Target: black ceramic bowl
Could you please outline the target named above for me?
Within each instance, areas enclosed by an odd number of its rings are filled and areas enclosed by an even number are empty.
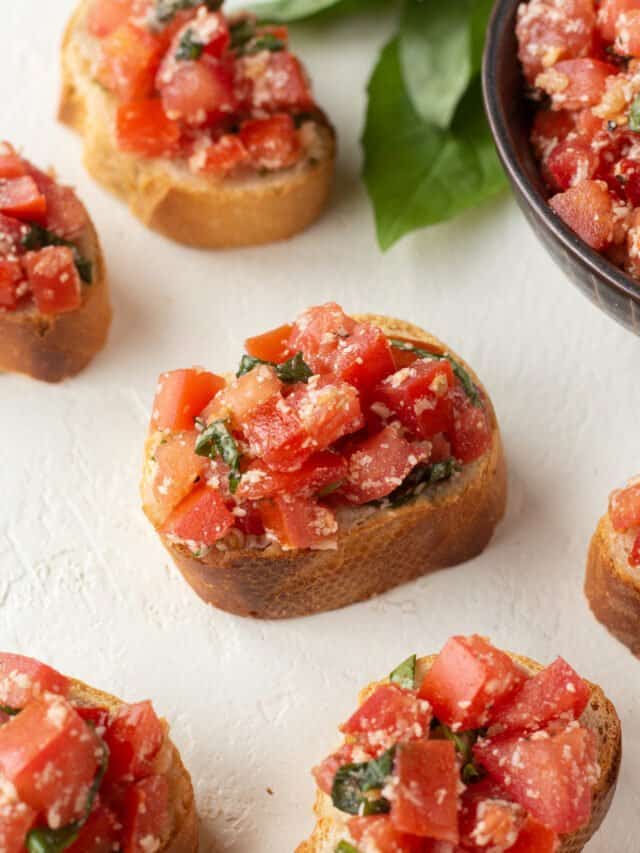
[[[640,284],[582,241],[549,207],[545,190],[529,141],[532,111],[524,96],[524,84],[517,55],[517,42],[515,34],[516,13],[521,0],[497,0],[488,28],[483,67],[483,89],[486,110],[497,149],[514,191],[519,205],[536,234],[554,259],[573,283],[601,309],[627,328],[640,335]]]

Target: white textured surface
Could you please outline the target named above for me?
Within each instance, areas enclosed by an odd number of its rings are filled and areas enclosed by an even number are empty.
[[[637,823],[640,806],[640,665],[592,619],[581,591],[587,543],[610,489],[640,468],[639,393],[640,342],[605,318],[568,284],[546,256],[508,196],[449,225],[412,235],[384,257],[377,250],[368,203],[358,179],[360,127],[366,74],[387,31],[382,22],[361,20],[297,32],[296,44],[306,55],[321,100],[333,116],[341,138],[339,177],[331,213],[316,227],[292,243],[250,251],[211,255],[182,249],[143,229],[121,204],[96,187],[82,169],[80,140],[54,122],[58,43],[72,0],[4,2],[0,44],[0,137],[9,137],[39,164],[55,163],[62,178],[76,185],[99,226],[110,269],[115,319],[109,346],[83,375],[56,388],[10,375],[0,376],[0,648],[28,653],[130,700],[149,696],[168,718],[196,785],[206,852],[215,844],[234,853],[291,851],[312,827],[310,766],[328,751],[362,684],[385,673],[411,651],[433,652],[454,632],[482,631],[497,643],[546,662],[560,652],[585,676],[602,684],[616,703],[625,727],[625,758],[617,797],[604,828],[588,849],[594,853],[640,851]],[[493,396],[503,428],[511,471],[509,513],[487,553],[467,565],[423,579],[369,603],[312,618],[275,624],[246,621],[206,608],[179,578],[138,507],[137,484],[142,446],[156,375],[166,369],[198,363],[223,371],[236,365],[244,337],[284,322],[305,306],[334,298],[351,311],[369,310],[411,319],[445,339],[474,365]]]

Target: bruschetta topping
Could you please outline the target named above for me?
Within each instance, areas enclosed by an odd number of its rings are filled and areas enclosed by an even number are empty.
[[[628,561],[630,566],[635,568],[640,567],[640,477],[633,479],[625,488],[614,491],[610,497],[609,508],[609,516],[615,531],[624,534],[628,552]]]
[[[89,36],[99,41],[99,57],[93,68],[97,82],[117,98],[116,133],[120,149],[146,158],[161,157],[184,161],[193,173],[221,178],[255,172],[284,170],[312,158],[315,145],[308,128],[317,112],[306,73],[299,60],[289,51],[287,28],[259,26],[251,15],[225,16],[220,10],[221,2],[186,2],[171,0],[94,0],[88,11],[86,23]]]
[[[0,773],[0,849],[5,853],[61,853],[64,849],[74,853],[144,853],[158,849],[170,833],[169,786],[161,765],[161,754],[166,740],[165,729],[149,702],[120,706],[116,711],[75,701],[69,681],[50,667],[23,656],[0,653]]]
[[[425,675],[418,679],[414,655],[392,673],[389,680],[371,688],[359,708],[341,727],[346,743],[313,771],[319,788],[332,799],[334,807],[349,816],[345,836],[336,849],[343,853],[452,853],[470,852],[553,853],[559,848],[561,834],[573,832],[589,823],[593,790],[599,776],[596,736],[579,722],[590,698],[590,688],[561,658],[535,676],[479,636],[450,638]]]
[[[91,284],[93,275],[91,260],[83,256],[76,242],[89,221],[84,208],[70,188],[58,185],[53,179],[20,157],[8,143],[0,143],[0,311],[8,312],[32,305],[42,314],[53,315],[76,310],[82,303],[82,284]]]
[[[492,426],[482,395],[463,366],[446,353],[427,350],[414,342],[389,339],[373,323],[356,321],[333,303],[309,309],[293,324],[249,340],[235,377],[228,381],[202,370],[179,370],[161,375],[151,418],[150,450],[143,482],[145,510],[171,542],[181,542],[198,554],[213,546],[226,547],[222,540],[232,531],[289,549],[335,547],[340,507],[368,505],[394,507],[427,493],[436,484],[450,479],[489,450]]]

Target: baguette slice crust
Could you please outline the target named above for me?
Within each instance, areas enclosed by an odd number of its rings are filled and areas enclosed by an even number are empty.
[[[171,813],[173,827],[170,835],[163,843],[157,853],[196,853],[199,844],[198,829],[198,820],[191,778],[189,773],[183,764],[179,752],[168,736],[165,745],[159,759],[169,784]],[[114,713],[124,703],[116,697],[96,689],[72,678],[69,699],[79,705],[103,707]],[[165,722],[165,726],[168,732],[168,726]]]
[[[581,718],[581,723],[597,735],[599,746],[599,761],[601,772],[598,783],[593,792],[592,814],[589,824],[576,832],[563,836],[558,853],[579,853],[600,827],[610,807],[616,788],[622,754],[621,725],[615,708],[599,686],[587,682],[591,689],[591,699]],[[346,837],[345,833],[348,817],[334,807],[329,796],[318,789],[314,810],[317,822],[310,838],[297,847],[296,853],[333,853],[339,841]],[[532,659],[508,652],[511,657],[534,676],[545,667]],[[437,657],[432,655],[420,658],[417,662],[417,679],[422,680]],[[364,700],[381,682],[373,682],[360,693],[360,703]]]
[[[0,371],[18,372],[46,382],[58,382],[79,373],[106,343],[112,316],[103,254],[95,228],[87,216],[88,223],[82,236],[76,241],[81,251],[93,263],[93,282],[82,287],[82,304],[76,311],[52,316],[41,314],[34,305],[9,312],[0,312]]]
[[[640,574],[629,566],[624,549],[616,547],[616,537],[620,536],[614,529],[608,514],[602,517],[592,538],[588,554],[584,589],[593,614],[605,626],[609,632],[628,647],[633,654],[640,657]]]
[[[320,110],[315,119],[319,144],[318,156],[288,170],[247,179],[213,179],[195,176],[165,159],[144,159],[119,150],[115,135],[115,116],[118,101],[94,81],[85,25],[86,14],[91,0],[82,0],[67,27],[62,44],[62,89],[58,119],[84,136],[84,162],[90,174],[109,190],[127,202],[131,210],[145,225],[180,243],[199,248],[219,249],[264,244],[288,238],[304,230],[319,217],[327,204],[334,173],[336,147],[335,132]]]
[[[275,544],[263,550],[250,549],[222,550],[213,547],[204,557],[196,557],[184,545],[172,543],[167,536],[160,534],[163,543],[184,577],[203,600],[219,608],[239,615],[263,618],[289,618],[340,608],[369,598],[435,570],[461,563],[476,556],[484,550],[505,510],[507,491],[506,467],[498,424],[488,396],[493,437],[489,451],[477,461],[465,467],[466,472],[454,481],[431,487],[428,498],[419,498],[397,508],[377,510],[357,524],[339,529],[337,550],[284,551]],[[354,318],[375,323],[389,336],[395,335],[421,341],[448,350],[439,340],[413,325],[396,319],[366,314]],[[476,375],[465,365],[479,386]]]

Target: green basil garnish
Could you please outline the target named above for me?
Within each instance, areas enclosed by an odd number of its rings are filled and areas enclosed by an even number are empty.
[[[291,358],[279,364],[272,362],[262,360],[245,354],[242,358],[236,376],[239,377],[249,372],[259,365],[265,365],[273,367],[280,381],[286,384],[291,384],[299,382],[306,383],[313,374],[312,370],[306,363],[301,352],[299,352]]]
[[[19,714],[21,709],[16,709],[9,706],[0,705],[0,711],[10,716],[15,716]]]
[[[469,730],[457,733],[447,726],[434,719],[431,724],[432,737],[436,739],[445,739],[451,741],[461,759],[462,766],[461,777],[465,784],[473,783],[484,777],[484,770],[474,762],[473,747],[478,738],[486,734],[486,729]]]
[[[474,406],[482,406],[482,402],[477,388],[466,369],[456,360],[449,355],[436,353],[417,347],[404,341],[393,339],[389,339],[390,345],[394,348],[414,353],[420,358],[435,360],[445,360],[450,363],[454,374],[460,382],[465,392]]]
[[[395,748],[392,748],[381,755],[378,759],[367,762],[346,764],[339,768],[334,778],[331,795],[334,806],[343,812],[354,815],[369,815],[389,812],[390,807],[389,801],[385,798],[371,799],[364,796],[367,791],[382,788],[392,772]]]
[[[640,132],[640,95],[637,95],[631,104],[629,112],[628,123],[629,129],[635,132]]]
[[[400,506],[418,496],[427,486],[450,479],[453,474],[461,470],[459,463],[452,457],[441,462],[426,464],[420,464],[414,467],[404,480],[386,499],[395,507]]]
[[[361,853],[358,849],[349,843],[343,840],[339,842],[335,849],[335,853]]]
[[[169,23],[179,11],[184,10],[192,9],[204,4],[209,11],[218,11],[221,7],[224,0],[156,0],[155,11],[155,18],[158,23],[163,24]]]
[[[197,39],[193,29],[189,28],[185,32],[181,38],[178,48],[175,55],[176,60],[181,61],[195,61],[201,58],[205,44]]]
[[[317,493],[317,497],[325,497],[333,493],[339,489],[343,484],[345,480],[340,480],[329,484],[320,489]]]
[[[87,284],[91,284],[93,279],[93,266],[91,261],[81,254],[76,246],[71,242],[60,237],[53,232],[48,230],[37,224],[33,223],[28,226],[28,231],[22,239],[22,245],[29,251],[36,251],[49,246],[62,246],[71,248],[73,252],[74,262],[81,279]]]
[[[247,43],[242,52],[247,55],[255,54],[265,50],[271,52],[279,52],[285,50],[286,44],[278,37],[270,33],[265,33]]]
[[[231,48],[233,50],[241,51],[244,46],[255,37],[256,31],[255,23],[250,18],[245,18],[234,23],[230,26]]]
[[[224,420],[216,420],[204,429],[197,438],[195,446],[195,454],[213,459],[218,455],[230,467],[229,484],[231,493],[235,494],[241,479],[239,466],[241,455],[237,443]]]
[[[416,664],[417,656],[413,654],[394,669],[389,676],[391,682],[395,683],[406,689],[415,689]]]

